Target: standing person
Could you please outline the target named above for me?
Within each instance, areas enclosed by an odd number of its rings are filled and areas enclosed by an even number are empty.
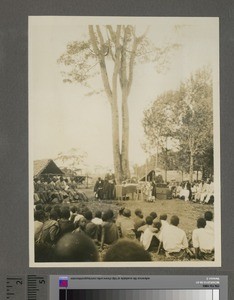
[[[189,196],[188,197],[191,202],[192,198],[192,192],[191,183],[188,181],[187,180],[186,187],[186,188],[189,192]]]
[[[102,177],[99,177],[95,184],[94,189],[95,197],[99,200],[103,200],[103,195],[104,181],[100,178]]]
[[[156,200],[156,183],[154,178],[153,177],[151,184],[152,188],[151,192],[152,200]]]
[[[173,216],[172,216],[170,221],[170,225],[164,228],[159,236],[160,241],[162,246],[165,251],[167,257],[183,258],[184,257],[186,253],[185,251],[188,247],[188,241],[185,233],[183,229],[178,228],[179,222],[179,217],[175,215]],[[160,246],[159,249],[160,251]]]
[[[115,179],[115,175],[110,171],[106,176],[105,178],[107,182],[106,187],[106,194],[107,194],[106,196],[108,200],[113,200],[115,197],[115,183],[116,185]]]

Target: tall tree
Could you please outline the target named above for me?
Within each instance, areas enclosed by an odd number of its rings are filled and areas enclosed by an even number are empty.
[[[153,45],[147,37],[147,29],[140,35],[136,35],[136,27],[128,25],[118,25],[114,27],[110,25],[103,26],[95,25],[88,25],[88,32],[89,38],[85,41],[76,41],[68,44],[66,53],[62,54],[58,61],[68,67],[68,71],[63,73],[65,77],[63,82],[78,82],[90,88],[89,80],[98,74],[101,76],[103,87],[111,108],[112,124],[112,138],[114,166],[116,178],[118,182],[129,177],[129,116],[128,99],[131,89],[133,80],[134,68],[136,62],[148,62],[146,61],[156,62],[159,68],[165,64],[165,59],[172,50],[178,47],[178,45],[167,45],[163,48],[158,48]],[[99,65],[99,72],[95,67]],[[122,128],[119,127],[122,123]],[[119,105],[121,108],[119,112]]]
[[[194,161],[195,158],[203,156],[211,146],[213,143],[213,126],[212,93],[212,87],[211,72],[208,68],[204,68],[194,73],[185,82],[181,83],[179,90],[172,92],[168,92],[158,97],[151,107],[145,111],[144,116],[143,124],[147,139],[150,141],[152,146],[159,143],[169,137],[177,146],[179,158],[178,163],[184,155],[184,162],[189,158],[189,165],[190,181],[193,181]]]
[[[212,85],[211,72],[208,68],[204,68],[192,74],[188,80],[181,84],[180,91],[179,90],[180,95],[178,103],[178,110],[175,111],[175,115],[179,125],[176,136],[180,142],[180,146],[184,151],[188,151],[189,155],[190,177],[190,181],[193,181],[194,159],[198,156],[204,155],[205,151],[213,144],[213,106]]]

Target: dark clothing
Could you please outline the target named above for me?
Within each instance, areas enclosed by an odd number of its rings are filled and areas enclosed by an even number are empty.
[[[104,185],[104,181],[102,180],[98,180],[95,185],[94,188],[94,192],[96,193],[97,197],[97,198],[102,200],[104,195],[103,191]]]
[[[55,244],[58,238],[59,233],[60,231],[58,222],[54,220],[47,220],[43,225],[40,236],[38,241],[39,243],[43,243],[51,245]]]
[[[152,196],[154,196],[156,200],[156,184],[153,180],[151,183],[152,187],[152,193],[151,191]]]
[[[92,239],[98,239],[98,226],[95,224],[91,222],[90,222],[86,224],[85,233]]]
[[[114,242],[118,240],[119,236],[117,225],[113,222],[104,222],[102,226],[102,235],[103,243],[108,244],[108,245],[113,243]]]
[[[72,232],[75,228],[73,222],[69,220],[65,219],[60,219],[58,222],[60,230],[59,237],[60,237],[69,232]]]
[[[136,230],[139,230],[137,229],[146,224],[145,220],[144,219],[137,216],[133,219],[134,223],[134,228],[136,236],[136,238],[138,238],[139,239],[141,235],[141,234],[140,230],[139,232]]]

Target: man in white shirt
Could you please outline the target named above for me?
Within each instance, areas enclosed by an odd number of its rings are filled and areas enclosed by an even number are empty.
[[[159,238],[166,253],[166,256],[174,256],[178,258],[183,258],[186,252],[185,251],[188,247],[188,241],[185,232],[181,229],[177,227],[179,223],[179,217],[175,215],[171,217],[170,224],[164,228],[159,236]]]
[[[205,221],[206,219],[206,224],[205,228],[206,230],[212,232],[210,233],[214,234],[214,228],[213,213],[210,211],[206,211],[204,215]]]
[[[195,248],[195,258],[207,260],[213,260],[214,258],[214,235],[212,231],[206,229],[206,220],[203,218],[199,218],[197,221],[197,229],[194,229],[192,236],[193,247]]]
[[[160,220],[162,225],[160,229],[161,233],[165,227],[169,226],[169,223],[167,221],[167,214],[164,214],[160,215]]]

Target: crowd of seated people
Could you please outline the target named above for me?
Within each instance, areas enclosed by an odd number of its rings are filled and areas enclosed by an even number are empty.
[[[212,180],[208,179],[205,181],[206,180],[195,181],[191,183],[189,181],[185,181],[181,183],[176,182],[174,181],[170,182],[168,186],[171,190],[173,199],[174,198],[179,198],[184,200],[185,201],[191,201],[203,204],[213,204],[214,202],[214,184]]]
[[[92,212],[84,203],[75,206],[40,204],[35,205],[34,220],[35,262],[58,261],[70,262],[93,261],[136,261],[141,258],[142,261],[151,261],[151,253],[156,253],[165,256],[165,259],[170,258],[182,260],[186,257],[202,260],[214,260],[214,231],[213,216],[212,212],[207,211],[203,217],[197,220],[197,228],[194,228],[191,241],[187,237],[184,230],[179,227],[179,216],[173,215],[168,222],[166,213],[159,216],[154,211],[145,217],[140,209],[136,209],[133,216],[130,210],[126,208],[121,208],[117,216],[110,209],[103,212],[99,211]],[[79,249],[75,250],[77,246]]]
[[[52,176],[54,177],[50,177],[42,178],[44,177],[34,178],[34,203],[42,203],[47,204],[52,202],[55,203],[61,203],[65,200],[69,202],[70,201],[79,201],[77,200],[87,201],[88,199],[84,192],[81,191],[75,178],[70,178],[68,177],[64,179],[63,176],[57,177],[59,176]]]

